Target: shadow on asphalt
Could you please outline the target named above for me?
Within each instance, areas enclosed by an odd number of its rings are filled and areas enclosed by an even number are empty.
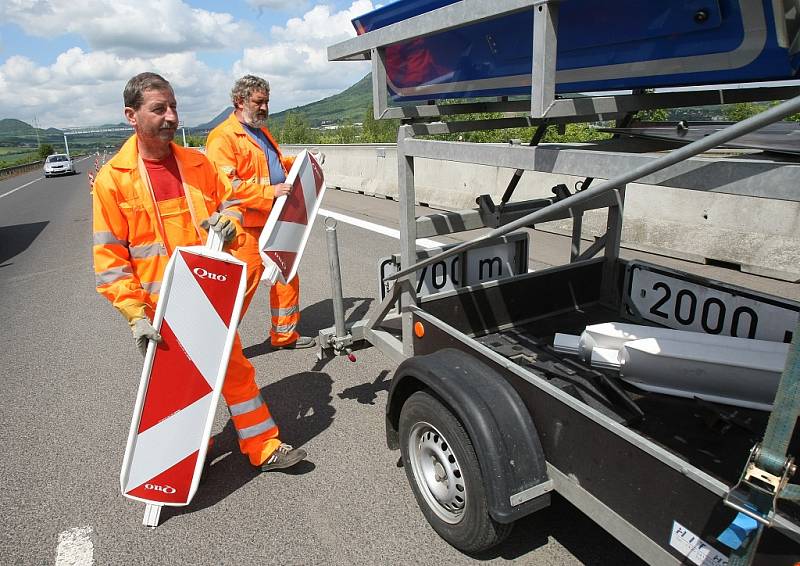
[[[49,222],[45,221],[41,222],[0,227],[0,267],[4,267],[12,264],[6,262],[23,252],[30,246],[44,229]]]
[[[345,389],[337,395],[342,399],[351,399],[363,404],[374,405],[378,393],[384,391],[388,392],[390,387],[391,381],[386,379],[389,373],[388,370],[383,370],[374,381],[351,387]]]
[[[318,372],[301,372],[261,388],[261,392],[269,407],[271,413],[281,430],[281,440],[296,447],[301,447],[328,428],[334,420],[335,410],[331,404],[333,379],[326,373]],[[162,524],[172,517],[191,513],[214,505],[260,475],[259,471],[251,465],[246,457],[239,452],[237,435],[232,423],[229,419],[223,430],[214,437],[215,442],[208,455],[205,474],[191,504],[185,507],[164,507],[161,516]],[[312,453],[308,460],[294,467],[288,474],[301,475],[315,470]]]

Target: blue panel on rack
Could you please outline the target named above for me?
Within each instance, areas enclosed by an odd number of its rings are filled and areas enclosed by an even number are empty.
[[[679,86],[774,80],[797,78],[800,54],[788,50],[798,27],[784,14],[773,15],[771,0],[672,1],[668,0],[615,0],[611,2],[573,0],[559,4],[557,92],[570,92]],[[386,47],[386,63],[390,94],[395,101],[493,95],[530,94],[533,11],[525,11]],[[360,34],[451,4],[455,0],[399,0],[352,21]]]

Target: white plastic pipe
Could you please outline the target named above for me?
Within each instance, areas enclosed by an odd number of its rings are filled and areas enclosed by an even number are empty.
[[[773,351],[775,342],[686,331],[617,322],[607,322],[588,326],[580,336],[557,334],[554,343],[554,349],[559,352],[577,354],[588,363],[592,358],[592,351],[597,348],[620,350],[627,342],[649,338],[659,338],[692,343],[717,344],[725,344],[733,348],[741,348],[745,350],[764,351]]]
[[[620,373],[622,379],[646,391],[690,398],[697,397],[708,401],[762,410],[771,410],[788,351],[789,344],[714,336],[718,343],[705,340],[691,342],[661,338],[650,338],[627,342],[619,352]],[[747,340],[753,348],[742,347],[737,343],[741,340]]]

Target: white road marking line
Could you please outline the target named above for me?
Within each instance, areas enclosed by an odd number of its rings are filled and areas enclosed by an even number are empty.
[[[331,217],[339,221],[394,238],[399,239],[400,235],[399,230],[394,229],[370,222],[351,217],[343,214],[337,213],[320,208],[317,213],[326,217]],[[415,241],[418,245],[426,249],[439,248],[445,246],[446,244],[430,239],[422,238]]]
[[[43,179],[44,179],[44,177],[40,177],[38,178],[25,184],[13,189],[10,191],[1,195],[0,194],[0,198],[2,198],[11,194],[34,183]]]
[[[77,527],[64,531],[59,534],[59,541],[56,553],[55,566],[90,566],[94,564],[93,555],[93,544],[90,538],[92,531],[92,527],[88,525],[83,527]]]
[[[354,218],[349,216],[319,208],[318,213],[323,216],[331,217],[339,221],[343,222],[372,231],[398,239],[400,236],[399,230],[392,229],[378,224]],[[433,240],[423,238],[416,241],[418,245],[426,249],[441,248],[446,244]],[[528,274],[536,270],[529,267]]]

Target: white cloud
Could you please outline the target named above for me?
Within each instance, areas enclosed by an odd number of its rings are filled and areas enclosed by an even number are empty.
[[[262,75],[272,83],[272,112],[309,103],[338,93],[352,85],[369,71],[369,62],[327,62],[327,46],[356,35],[349,20],[371,10],[374,5],[368,0],[352,0],[349,7],[340,11],[328,5],[317,5],[299,17],[289,19],[284,26],[273,26],[266,42],[263,36],[256,39],[251,25],[238,23],[231,16],[192,8],[180,0],[78,0],[71,6],[64,0],[0,0],[0,21],[17,23],[29,34],[59,38],[66,33],[78,33],[86,37],[92,49],[74,47],[54,55],[45,63],[37,62],[32,55],[13,55],[0,60],[0,118],[13,117],[31,123],[35,114],[40,125],[47,127],[87,126],[122,122],[122,91],[127,80],[141,71],[155,71],[169,79],[176,91],[179,114],[185,124],[192,126],[209,120],[230,104],[229,90],[235,79],[247,73]],[[222,52],[204,62],[204,48],[218,45]],[[251,0],[262,5],[280,0]],[[246,43],[247,47],[233,46],[236,41]]]
[[[29,36],[52,37],[67,33],[73,33],[85,38],[91,47],[129,56],[234,48],[260,41],[259,37],[248,23],[238,21],[230,14],[193,8],[181,0],[118,0],[112,3],[105,0],[85,0],[81,2],[68,2],[61,0],[5,0],[0,6],[0,21],[18,24]]]
[[[292,9],[296,9],[298,6],[303,7],[308,3],[304,0],[247,0],[247,3],[251,6],[258,9],[260,14],[264,9],[286,11]]]
[[[333,13],[329,5],[317,5],[301,17],[288,20],[285,27],[274,26],[271,30],[271,41],[264,46],[244,49],[242,58],[234,64],[234,76],[250,73],[262,76],[271,82],[271,111],[276,112],[284,109],[309,103],[337,93],[352,85],[369,71],[369,63],[349,62],[328,62],[327,57],[327,46],[356,35],[350,20],[373,9],[371,0],[355,0],[347,9]]]
[[[125,58],[105,52],[84,53],[80,48],[72,48],[58,56],[51,66],[39,66],[28,58],[17,56],[11,57],[0,66],[0,117],[16,117],[30,123],[35,114],[39,123],[47,127],[83,126],[123,122],[122,91],[127,80],[135,74],[148,70],[160,73],[171,82],[175,89],[180,119],[190,126],[210,119],[209,108],[223,109],[227,102],[227,84],[230,80],[226,73],[210,68],[191,54],[172,54],[154,58]]]

